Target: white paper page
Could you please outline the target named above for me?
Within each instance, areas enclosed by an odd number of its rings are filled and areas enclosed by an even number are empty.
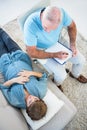
[[[68,57],[67,58],[62,60],[57,58],[53,58],[59,63],[62,64],[66,63],[67,60],[72,57],[72,51],[68,48],[61,44],[61,43],[58,42],[44,51],[49,52],[55,52],[64,51],[68,53]]]

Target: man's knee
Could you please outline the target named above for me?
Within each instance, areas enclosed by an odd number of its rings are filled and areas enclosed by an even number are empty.
[[[86,63],[86,60],[84,56],[82,55],[81,63],[84,64]]]
[[[79,52],[78,51],[78,55],[76,57],[72,57],[72,59],[70,61],[74,64],[84,65],[86,61],[84,56]]]
[[[55,74],[54,75],[54,81],[57,82],[55,83],[59,85],[63,83],[63,82],[66,78],[67,77],[67,73],[65,72],[63,73],[60,74],[62,75],[57,74],[59,75]]]

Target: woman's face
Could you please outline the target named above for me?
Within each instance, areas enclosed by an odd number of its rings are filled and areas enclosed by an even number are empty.
[[[31,95],[29,95],[27,99],[27,107],[28,107],[34,102],[37,100],[39,100],[39,98],[35,96]]]

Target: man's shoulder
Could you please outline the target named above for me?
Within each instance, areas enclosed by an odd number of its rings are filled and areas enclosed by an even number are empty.
[[[32,29],[34,34],[36,31],[37,33],[37,31],[41,26],[40,15],[41,9],[40,9],[34,12],[30,15],[28,17],[26,20],[25,24],[24,25],[24,29],[25,27],[27,31],[28,28],[28,33],[30,29],[32,33]]]
[[[69,26],[71,24],[72,20],[72,19],[65,9],[61,8],[60,7],[61,13],[61,19],[64,26]]]
[[[40,13],[41,9],[40,9],[36,11],[35,11],[29,15],[27,19],[30,21],[32,21],[36,20],[37,21],[40,16]]]

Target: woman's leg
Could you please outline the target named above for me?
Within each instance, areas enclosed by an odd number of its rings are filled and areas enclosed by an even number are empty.
[[[2,39],[3,45],[3,47],[7,48],[6,49],[6,53],[10,53],[17,50],[21,50],[21,49],[17,44],[16,42],[12,40],[10,36],[2,29],[0,27],[0,39]],[[0,46],[2,46],[1,44]]]
[[[8,53],[8,51],[7,47],[6,47],[4,42],[2,38],[2,29],[0,27],[0,58],[2,54],[3,56],[4,53]]]

